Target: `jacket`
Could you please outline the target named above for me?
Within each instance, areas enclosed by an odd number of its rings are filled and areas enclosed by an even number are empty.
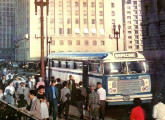
[[[51,85],[47,87],[45,91],[46,95],[46,98],[48,102],[53,102],[53,95],[52,86]],[[59,102],[59,98],[58,89],[55,87],[54,86],[55,90],[55,94],[58,104]]]

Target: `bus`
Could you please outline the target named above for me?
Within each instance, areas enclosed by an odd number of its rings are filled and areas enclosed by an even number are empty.
[[[72,75],[77,83],[78,83],[83,80],[84,86],[84,87],[88,88],[92,84],[97,84],[97,82],[101,82],[103,87],[106,91],[106,101],[108,105],[122,105],[133,104],[133,99],[137,97],[141,99],[143,103],[150,103],[152,99],[151,86],[151,79],[150,74],[147,73],[148,68],[145,57],[141,54],[137,52],[128,52],[124,51],[118,52],[120,51],[116,52],[87,52],[65,53],[52,53],[48,55],[49,64],[50,65],[46,67],[46,75],[47,77],[54,76],[55,78],[59,78],[63,81],[67,80],[69,79],[69,75]]]

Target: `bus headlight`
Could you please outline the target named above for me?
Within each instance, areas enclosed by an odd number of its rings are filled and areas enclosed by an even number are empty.
[[[151,90],[150,83],[150,77],[147,75],[143,75],[145,76],[139,76],[139,78],[141,81],[141,91],[144,92],[149,92]]]
[[[117,85],[116,81],[108,81],[108,93],[111,94],[116,94],[117,92],[117,87],[116,83]]]

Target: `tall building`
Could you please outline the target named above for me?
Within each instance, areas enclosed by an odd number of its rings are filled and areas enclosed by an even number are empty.
[[[47,42],[47,38],[51,42],[50,47],[50,52],[71,52],[92,51],[116,51],[117,47],[116,39],[112,37],[114,36],[113,29],[114,23],[117,27],[120,23],[121,27],[123,23],[122,18],[122,0],[49,0],[49,14],[46,18],[46,12],[44,13],[45,17],[44,19],[45,35],[45,55],[46,57]],[[17,14],[17,30],[18,28],[17,35],[17,47],[16,51],[17,55],[17,60],[19,61],[36,60],[40,58],[40,13],[38,7],[38,15],[35,15],[35,8],[34,1],[28,0],[17,0],[17,7],[18,5]],[[119,30],[121,31],[119,41],[119,50],[124,50],[123,31],[123,27]]]
[[[14,60],[15,54],[14,44],[15,30],[15,6],[16,8],[15,0],[1,0],[0,3],[0,58],[3,59],[10,59]]]
[[[144,55],[146,56],[147,60],[151,62],[152,63],[151,68],[157,69],[155,73],[164,73],[165,68],[164,70],[165,62],[164,64],[165,58],[165,1],[163,0],[143,0],[142,3],[142,21],[143,39]]]
[[[141,0],[123,0],[123,15],[124,31],[125,50],[127,51],[131,51],[133,50],[138,51],[142,51],[143,49],[142,32],[142,28],[141,24],[142,20],[141,4]]]

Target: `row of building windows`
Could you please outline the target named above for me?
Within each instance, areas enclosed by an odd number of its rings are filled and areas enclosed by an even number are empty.
[[[85,40],[84,43],[81,43],[87,46],[89,45],[89,41],[87,40]],[[60,40],[59,43],[59,45],[64,45],[64,40]],[[73,45],[73,44],[72,40],[68,40],[68,45]],[[94,46],[98,45],[98,41],[94,40],[93,43]],[[77,40],[76,43],[76,45],[81,45],[81,44],[80,40]],[[102,47],[103,46],[105,45],[105,41],[103,39],[101,42]],[[53,40],[51,40],[51,45],[55,45],[55,41]]]

